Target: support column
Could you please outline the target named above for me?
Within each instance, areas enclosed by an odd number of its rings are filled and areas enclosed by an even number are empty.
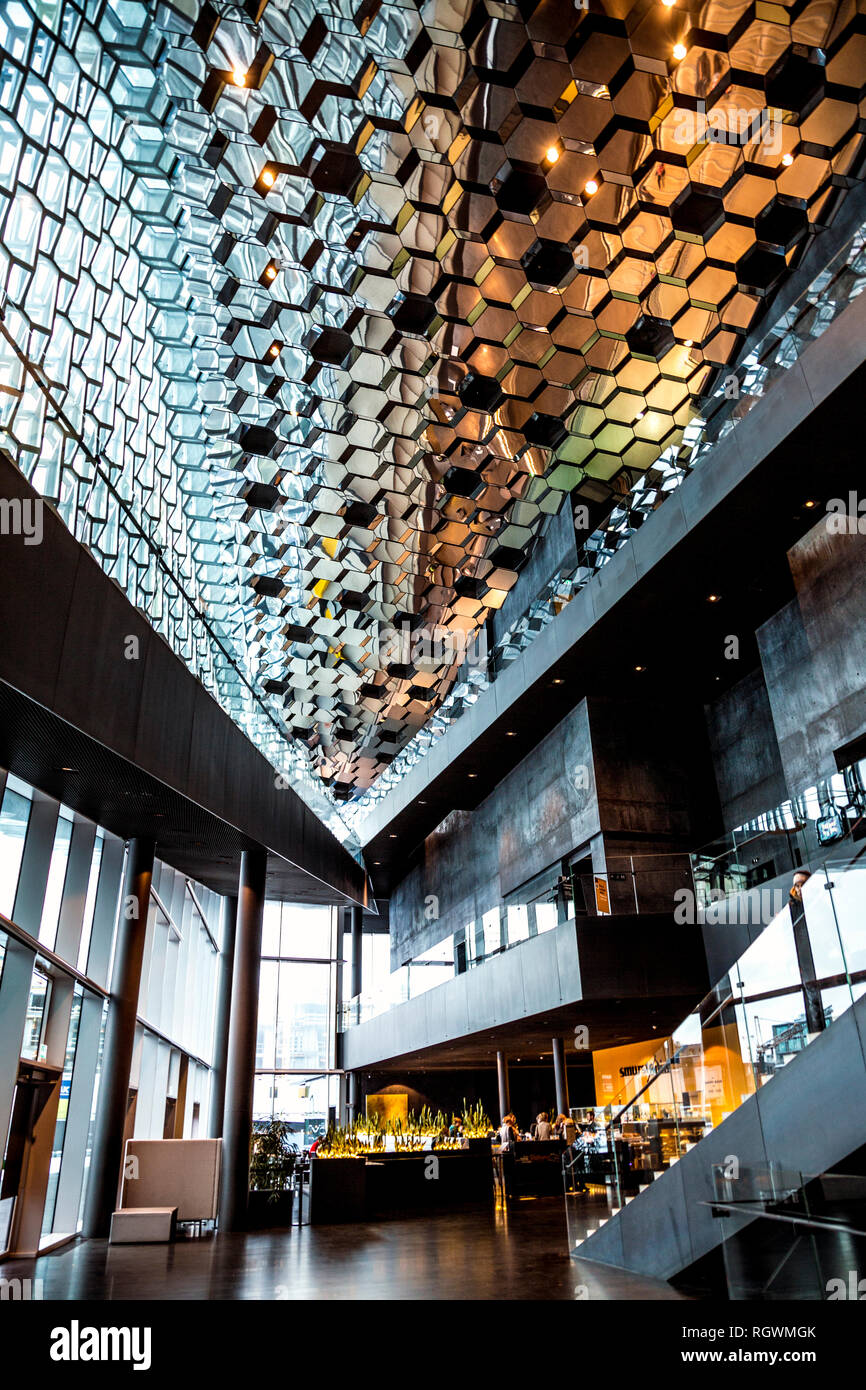
[[[351,998],[356,998],[362,991],[363,983],[362,960],[363,938],[363,907],[354,904],[350,909],[350,918],[352,953],[351,980]],[[354,1073],[350,1073],[348,1079],[349,1083],[348,1094],[348,1108],[351,1119],[357,1118],[359,1110],[359,1088],[357,1079]]]
[[[220,1228],[226,1231],[246,1229],[249,1185],[249,1149],[252,1121],[258,994],[267,863],[267,851],[258,849],[243,852],[241,857],[226,1069],[220,1213]]]
[[[817,982],[812,946],[807,927],[804,907],[801,899],[791,897],[790,906],[794,940],[802,986],[807,1033],[812,1034],[824,1031],[827,1025],[822,1000],[820,987]]]
[[[95,1126],[83,1229],[85,1236],[106,1237],[109,1232],[111,1216],[116,1206],[123,1154],[123,1138],[128,1102],[129,1085],[154,859],[154,840],[134,838],[128,844],[118,923]]]
[[[354,998],[362,992],[362,955],[363,933],[363,907],[355,905],[351,909],[352,970],[351,975],[351,996]]]
[[[232,972],[234,955],[237,912],[237,898],[233,896],[223,897],[221,911],[221,942],[220,969],[215,1017],[214,1056],[209,1110],[208,1135],[213,1138],[222,1137],[226,1082],[226,1074],[231,1007]]]
[[[559,1114],[569,1115],[569,1105],[565,1051],[563,1038],[555,1036],[552,1040],[552,1046],[555,1080],[556,1103]]]
[[[503,1051],[497,1051],[496,1058],[500,1116],[500,1120],[510,1112],[510,1101],[508,1071],[507,1059]]]

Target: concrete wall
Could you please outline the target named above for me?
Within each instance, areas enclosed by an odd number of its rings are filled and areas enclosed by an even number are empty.
[[[787,795],[784,773],[778,747],[770,702],[761,669],[752,672],[706,709],[707,724],[724,829],[731,830],[785,800]]]
[[[615,868],[628,867],[630,855],[654,855],[685,850],[708,839],[718,829],[718,807],[701,712],[676,711],[637,701],[593,697],[580,702],[495,789],[474,811],[454,811],[425,841],[422,861],[399,883],[391,899],[393,969],[503,902],[546,871],[552,888],[564,859],[593,842],[594,868],[603,868],[605,854]],[[666,888],[667,899],[652,903],[653,910],[672,910],[672,889]],[[438,914],[432,922],[424,914],[430,897],[437,899]]]
[[[391,899],[392,964],[394,968],[498,905],[506,895],[552,865],[555,879],[561,857],[599,832],[598,810],[592,783],[592,759],[587,704],[583,700],[474,811],[454,811],[425,841],[422,860],[397,887]],[[438,918],[428,922],[424,915],[425,902],[430,895],[438,899]]]
[[[833,751],[866,731],[866,535],[830,534],[825,516],[788,554],[797,597],[758,630],[758,643],[787,790],[792,794],[837,770]]]

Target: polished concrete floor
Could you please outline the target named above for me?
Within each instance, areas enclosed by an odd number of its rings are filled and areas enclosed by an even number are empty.
[[[105,1241],[79,1242],[36,1260],[17,1260],[0,1264],[0,1276],[41,1278],[44,1300],[170,1299],[175,1300],[578,1300],[667,1300],[682,1297],[667,1285],[569,1256],[562,1197],[512,1204],[507,1211],[475,1211],[373,1224],[296,1228],[273,1232],[184,1238],[172,1245],[109,1246]],[[607,1212],[604,1199],[581,1198],[588,1228]]]

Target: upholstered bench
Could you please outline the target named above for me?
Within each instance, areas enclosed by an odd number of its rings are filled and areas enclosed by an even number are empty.
[[[118,1209],[112,1214],[109,1243],[146,1243],[169,1242],[174,1239],[177,1219],[177,1207],[131,1207]]]

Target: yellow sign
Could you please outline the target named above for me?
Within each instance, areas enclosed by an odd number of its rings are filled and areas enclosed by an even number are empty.
[[[601,914],[610,914],[610,905],[608,885],[606,878],[596,876],[594,879],[596,903],[597,911]]]

